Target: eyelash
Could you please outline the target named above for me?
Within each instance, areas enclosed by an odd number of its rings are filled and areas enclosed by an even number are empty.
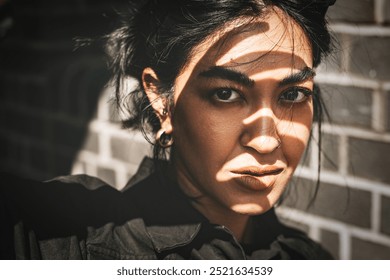
[[[240,100],[245,100],[243,96],[240,92],[239,90],[233,88],[227,87],[223,87],[225,88],[219,88],[214,90],[210,92],[211,96],[212,99],[217,102],[226,103],[232,103],[236,102]],[[231,101],[222,99],[217,97],[217,94],[222,93],[223,93],[226,92],[232,94],[236,93],[236,97]]]
[[[281,93],[279,97],[279,101],[285,103],[292,104],[297,103],[301,103],[305,101],[306,101],[309,96],[312,96],[313,92],[307,88],[301,87],[291,87]],[[283,95],[290,93],[302,93],[303,95],[301,98],[301,100],[289,100],[285,98],[282,98]]]
[[[306,98],[313,94],[313,92],[307,88],[301,87],[296,87],[291,87],[283,91],[279,96],[278,101],[282,103],[292,104],[297,103],[301,103],[308,99]],[[210,93],[211,97],[215,102],[226,103],[232,103],[237,102],[241,100],[245,100],[244,96],[242,95],[240,91],[234,88],[226,87],[222,88],[219,88],[211,91]],[[298,101],[296,100],[290,100],[285,97],[282,96],[289,93],[298,94],[298,98],[300,93],[303,94]],[[224,93],[231,94],[227,97],[230,98],[232,94],[236,94],[235,98],[232,100],[227,100],[217,97],[218,94]]]

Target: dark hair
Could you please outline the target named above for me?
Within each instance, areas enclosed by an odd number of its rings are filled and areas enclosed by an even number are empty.
[[[116,102],[119,109],[126,112],[129,116],[123,122],[123,127],[140,129],[148,141],[153,144],[146,134],[150,132],[155,133],[160,129],[160,123],[151,106],[142,87],[142,73],[145,68],[150,67],[154,70],[159,78],[161,92],[170,100],[173,84],[180,71],[190,59],[191,51],[206,38],[230,22],[239,19],[251,21],[258,18],[267,6],[274,5],[281,9],[299,24],[306,34],[312,46],[314,67],[318,65],[323,57],[330,51],[330,37],[325,18],[325,13],[329,5],[333,4],[335,0],[180,0],[166,1],[158,0],[148,0],[132,5],[127,14],[123,14],[120,27],[107,36],[107,49],[110,59],[110,64],[113,74],[112,82],[116,91]],[[320,98],[319,90],[317,87],[314,96],[314,107],[315,121],[322,122],[323,103]],[[139,82],[138,86],[129,92],[124,92],[124,80],[129,77],[133,77]],[[155,145],[154,158],[161,158],[165,155],[164,150],[159,145]]]

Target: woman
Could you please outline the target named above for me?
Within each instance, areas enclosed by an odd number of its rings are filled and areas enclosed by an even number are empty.
[[[119,106],[133,114],[123,123],[128,127],[138,127],[147,135],[155,137],[154,150],[155,163],[152,173],[120,194],[97,179],[84,176],[63,177],[43,184],[11,179],[12,183],[2,188],[3,242],[3,258],[171,259],[319,259],[330,258],[329,254],[302,233],[284,226],[277,221],[273,208],[280,199],[307,145],[314,115],[321,118],[321,104],[318,90],[314,85],[315,68],[329,51],[330,40],[324,17],[327,9],[334,1],[293,0],[211,1],[190,0],[165,2],[152,0],[136,6],[118,29],[108,36],[107,43]],[[140,86],[131,92],[126,92],[126,78],[136,78]],[[32,197],[39,197],[37,203]]]

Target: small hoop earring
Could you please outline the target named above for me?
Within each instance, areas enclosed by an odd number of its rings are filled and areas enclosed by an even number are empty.
[[[162,115],[165,116],[169,113],[168,112],[166,108],[164,108],[162,112]]]
[[[156,137],[156,141],[162,148],[166,148],[171,146],[173,144],[173,140],[172,135],[165,133],[167,132],[163,129],[161,129],[157,132]]]

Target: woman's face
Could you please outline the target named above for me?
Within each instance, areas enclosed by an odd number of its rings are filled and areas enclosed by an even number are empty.
[[[195,48],[193,55],[175,82],[174,109],[172,120],[174,143],[173,159],[179,184],[186,194],[194,198],[197,206],[205,214],[215,212],[224,213],[233,212],[248,215],[257,215],[269,210],[279,199],[294,171],[307,144],[312,122],[313,107],[312,103],[313,77],[311,47],[301,28],[274,7],[264,19],[225,32],[214,36]]]

